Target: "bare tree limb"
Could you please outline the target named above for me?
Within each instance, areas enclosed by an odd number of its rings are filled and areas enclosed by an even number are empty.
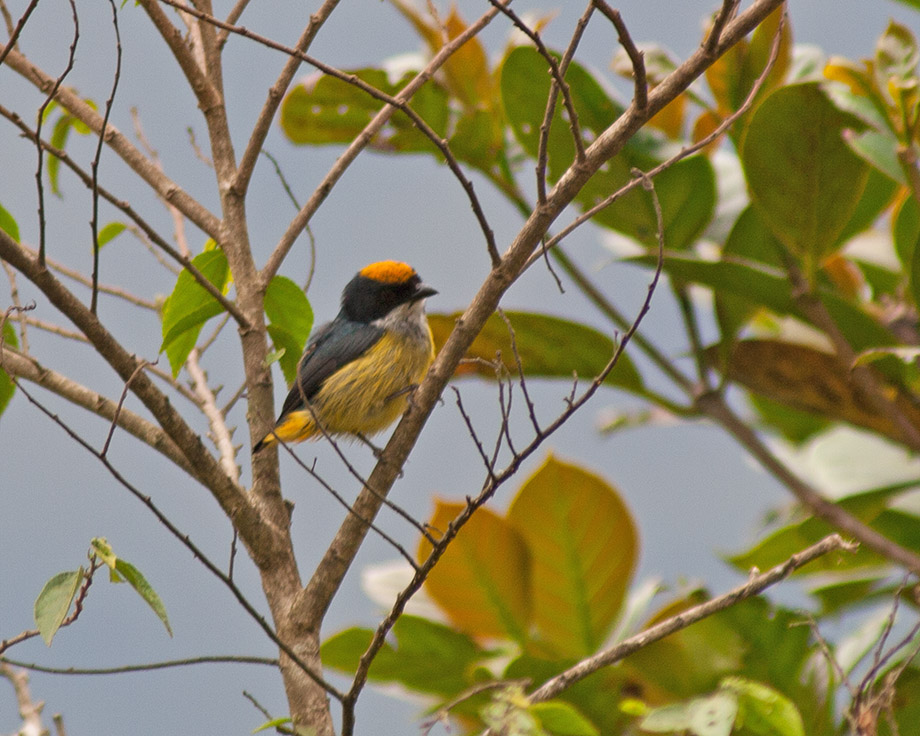
[[[115,420],[117,406],[115,402],[59,373],[43,366],[36,360],[8,346],[4,346],[0,360],[0,365],[11,375],[27,380],[109,421]],[[117,425],[144,443],[162,454],[183,470],[194,477],[194,473],[185,456],[163,430],[130,410],[122,408],[117,417]]]
[[[215,216],[183,190],[179,185],[164,174],[146,157],[112,124],[107,124],[103,137],[107,145],[156,192],[169,202],[176,205],[182,213],[212,238],[218,241],[220,233],[220,222]],[[60,87],[53,98],[76,118],[98,135],[102,134],[102,116],[67,87]],[[55,81],[16,50],[10,50],[5,63],[40,90],[47,90],[53,87]]]

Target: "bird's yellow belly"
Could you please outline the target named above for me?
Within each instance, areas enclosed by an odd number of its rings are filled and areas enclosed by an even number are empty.
[[[344,434],[373,435],[388,427],[404,412],[412,387],[420,382],[433,359],[433,345],[388,332],[366,355],[348,364],[326,380],[310,402],[311,408],[327,433],[335,435]],[[320,436],[310,411],[307,409],[291,413],[276,431],[284,441],[294,441]]]

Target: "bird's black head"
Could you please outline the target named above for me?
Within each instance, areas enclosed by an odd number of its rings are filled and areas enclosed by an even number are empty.
[[[386,316],[392,309],[406,303],[417,301],[436,294],[435,290],[424,284],[413,268],[404,263],[396,261],[381,261],[366,266],[347,284],[342,295],[342,312],[349,320],[368,323]]]

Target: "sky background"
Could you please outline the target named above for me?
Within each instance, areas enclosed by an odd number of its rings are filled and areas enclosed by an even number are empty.
[[[59,633],[50,650],[37,638],[10,650],[11,657],[52,666],[103,667],[212,654],[276,655],[272,645],[221,584],[204,570],[103,467],[18,394],[0,421],[0,639],[32,626],[32,602],[49,576],[82,564],[91,537],[102,536],[147,575],[167,607],[175,634],[173,639],[133,592],[97,579],[79,623]],[[582,463],[618,487],[636,519],[642,542],[637,581],[656,576],[671,586],[702,580],[716,593],[741,580],[719,557],[752,542],[768,510],[788,500],[781,487],[754,466],[722,431],[703,423],[649,427],[606,437],[597,432],[599,415],[640,406],[629,397],[605,390],[527,463],[523,473],[499,492],[493,505],[500,510],[548,452]],[[488,271],[489,260],[467,201],[453,176],[430,156],[384,156],[366,151],[351,167],[310,223],[317,249],[316,274],[308,295],[320,322],[335,316],[342,286],[363,264],[386,257],[409,261],[440,294],[429,301],[429,312],[463,309]],[[70,734],[244,734],[263,720],[241,693],[248,690],[276,716],[286,712],[280,679],[271,667],[208,665],[113,677],[32,676],[32,696],[47,702],[46,718],[61,712]],[[128,135],[134,106],[169,175],[217,212],[212,173],[193,153],[186,128],[203,144],[205,128],[183,78],[141,9],[128,2],[118,13],[125,59],[112,122]],[[390,498],[423,519],[430,514],[435,496],[458,499],[480,488],[479,459],[449,394],[431,418]],[[117,433],[110,454],[113,463],[216,561],[226,561],[231,527],[207,492],[124,433]],[[919,31],[920,15],[895,2],[855,0],[796,0],[790,5],[794,41],[853,58],[868,56],[891,16]],[[390,4],[376,0],[351,0],[335,10],[310,52],[340,69],[379,64],[391,56],[420,50],[420,41]],[[224,55],[227,102],[238,155],[284,57],[233,36]],[[634,0],[617,4],[636,42],[657,42],[684,59],[699,43],[703,19],[716,4],[697,0]],[[341,507],[284,458],[284,493],[295,502],[294,535],[306,577],[341,522]],[[78,2],[81,35],[68,85],[101,104],[109,93],[115,56],[108,5]],[[38,243],[33,150],[5,120],[0,122],[0,203],[18,219],[24,243]],[[63,200],[48,196],[48,252],[52,257],[87,271],[90,260],[89,196],[75,177],[62,173]],[[566,250],[631,315],[645,296],[647,274],[614,262],[599,231],[586,226],[566,240]],[[259,160],[247,206],[256,260],[263,263],[294,213],[267,159]],[[506,294],[503,307],[547,312],[610,329],[573,287],[560,295],[551,276],[538,265]],[[68,4],[44,0],[20,37],[21,49],[52,76],[61,72],[73,34]],[[382,612],[360,588],[361,569],[397,556],[384,542],[370,536],[327,617],[324,633],[378,622]],[[84,346],[30,330],[33,353],[46,364],[113,397],[120,395],[121,382]],[[102,279],[151,296],[170,292],[174,278],[124,235],[104,250]],[[294,192],[304,202],[340,152],[339,147],[303,148],[287,143],[276,124],[264,147],[279,159]],[[420,704],[397,701],[371,688],[360,701],[357,733],[386,736],[416,732]],[[99,314],[132,351],[152,361],[160,345],[158,318],[103,298]],[[240,23],[281,43],[293,44],[315,3],[253,3]],[[168,214],[113,154],[105,152],[100,182],[130,201],[164,234],[172,232]],[[626,100],[630,87],[608,72],[616,38],[607,23],[595,17],[577,55]],[[472,177],[502,251],[520,227],[520,217],[485,181]],[[585,4],[559,0],[539,5],[516,1],[516,11],[556,12],[544,35],[548,46],[563,46]],[[675,308],[666,298],[657,298],[642,328],[675,355],[682,347]],[[477,425],[488,436],[498,417],[495,386],[466,380],[458,385]],[[5,66],[0,69],[0,103],[30,118],[43,98]],[[226,381],[224,399],[241,381],[234,330],[207,354],[206,368]],[[38,399],[100,446],[107,424],[30,385]],[[350,498],[357,489],[329,447],[305,445],[299,453]],[[546,419],[562,409],[568,384],[536,381],[529,386]],[[307,240],[301,237],[281,272],[302,284],[308,269]],[[244,553],[237,560],[237,581],[263,611],[259,580]],[[11,689],[0,684],[0,734],[19,726]],[[499,18],[480,37],[494,56],[502,52],[510,24]],[[416,541],[406,523],[384,511],[379,523],[411,549]],[[37,298],[36,318],[56,320],[53,308],[20,279],[24,299]],[[68,148],[78,160],[89,162],[96,141],[73,136]],[[355,445],[349,455],[362,473],[374,466],[369,452]],[[487,3],[467,0],[459,5],[467,21],[479,16]],[[199,250],[204,237],[188,224],[188,240]],[[12,0],[9,11],[18,19],[27,2]],[[777,593],[782,600],[796,600],[790,585]],[[276,397],[283,399],[284,381],[276,371]],[[5,278],[0,293],[4,309],[10,300]],[[225,16],[228,3],[216,2],[217,16]],[[234,440],[249,444],[242,426]],[[243,423],[242,405],[230,418]]]

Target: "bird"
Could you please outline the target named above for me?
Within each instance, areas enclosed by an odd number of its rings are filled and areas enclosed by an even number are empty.
[[[298,364],[297,376],[286,398],[273,429],[254,445],[253,454],[282,440],[285,444],[325,436],[353,436],[372,446],[367,438],[387,428],[405,412],[409,395],[425,375],[434,358],[434,343],[424,310],[424,301],[438,292],[424,283],[414,268],[400,261],[387,260],[372,263],[360,270],[343,289],[339,315],[313,332]]]

